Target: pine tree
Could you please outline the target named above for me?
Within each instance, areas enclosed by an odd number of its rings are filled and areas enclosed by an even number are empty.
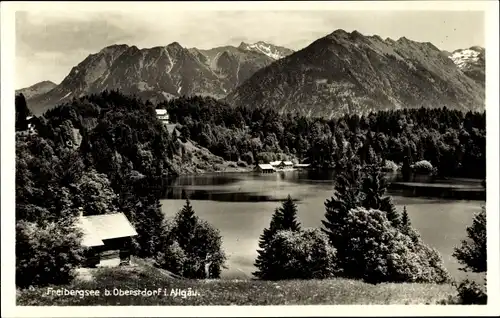
[[[162,242],[164,238],[162,225],[164,220],[164,216],[161,210],[161,206],[158,199],[157,199],[153,195],[140,198],[137,204],[134,219],[134,224],[138,234],[134,239],[136,243],[137,254],[142,257],[150,257],[155,255],[162,247]]]
[[[396,209],[391,197],[387,196],[387,197],[382,198],[381,202],[380,211],[382,211],[386,213],[387,218],[395,228],[399,227],[401,222],[400,215]]]
[[[289,194],[287,198],[283,203],[279,210],[282,215],[282,222],[281,229],[285,230],[298,231],[300,230],[300,225],[297,219],[297,205],[293,201]]]
[[[413,235],[411,223],[409,216],[407,212],[406,206],[404,206],[402,215],[398,226],[397,227],[401,233],[412,236]]]
[[[364,198],[361,205],[366,209],[376,209],[385,212],[387,219],[391,222],[393,226],[398,227],[400,223],[400,217],[392,201],[391,197],[383,197],[387,189],[387,181],[380,168],[380,167],[374,165],[369,167],[365,177],[363,179],[363,184],[362,191],[364,195]]]
[[[283,215],[279,208],[276,208],[274,213],[272,216],[269,228],[265,228],[262,235],[260,236],[259,241],[259,247],[263,249],[264,248],[266,247],[268,242],[272,239],[272,237],[277,231],[281,230],[281,226],[283,223]]]
[[[368,171],[363,179],[362,187],[362,191],[364,194],[364,198],[362,202],[362,206],[366,209],[380,209],[382,202],[382,197],[386,191],[387,185],[386,181],[380,170],[375,169],[374,167],[370,167]]]
[[[409,227],[411,226],[411,222],[408,215],[407,211],[406,206],[404,206],[403,211],[401,222],[401,225],[404,227]]]
[[[198,220],[192,207],[189,198],[186,198],[186,202],[182,209],[178,212],[175,218],[176,225],[175,232],[175,237],[181,248],[188,252],[189,252],[189,243],[191,239]]]
[[[350,165],[349,168],[341,172],[336,179],[335,192],[334,196],[326,200],[325,205],[326,210],[325,215],[326,220],[322,220],[324,228],[322,229],[328,236],[332,245],[337,249],[338,253],[342,254],[342,247],[345,240],[344,229],[347,215],[350,210],[359,206],[360,204],[360,197],[361,191],[360,186],[362,178],[362,174],[360,168],[355,165]]]
[[[300,231],[300,225],[296,218],[297,207],[289,194],[287,198],[282,204],[281,208],[276,208],[271,220],[269,228],[265,228],[259,239],[259,246],[258,255],[254,264],[258,269],[253,275],[262,279],[266,279],[276,277],[271,268],[269,262],[268,251],[267,249],[275,234],[279,231],[283,230],[296,231]]]

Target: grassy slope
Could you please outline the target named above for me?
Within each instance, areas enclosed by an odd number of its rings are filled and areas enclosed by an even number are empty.
[[[295,280],[274,282],[251,280],[211,280],[201,281],[173,278],[169,273],[136,261],[133,266],[93,270],[91,279],[75,279],[71,284],[63,286],[54,286],[54,288],[93,290],[100,290],[102,294],[104,289],[113,290],[113,288],[128,289],[145,289],[156,290],[164,287],[169,295],[171,290],[176,288],[197,290],[199,296],[188,297],[156,296],[147,297],[139,296],[128,296],[86,297],[80,298],[76,296],[45,296],[47,288],[37,288],[30,290],[17,290],[17,305],[158,305],[302,305],[307,304],[311,305],[358,304],[433,304],[451,295],[455,295],[455,289],[450,285],[414,284],[386,284],[372,285],[357,281],[339,279],[299,281]]]
[[[207,149],[198,145],[189,139],[185,143],[179,138],[179,144],[180,148],[178,154],[174,155],[172,162],[174,169],[181,172],[181,174],[198,174],[216,172],[248,172],[253,170],[253,166],[238,167],[236,162],[226,161],[222,158],[213,154]]]

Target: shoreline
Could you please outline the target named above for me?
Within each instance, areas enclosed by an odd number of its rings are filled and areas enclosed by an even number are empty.
[[[193,176],[197,176],[213,174],[232,173],[247,173],[254,172],[255,166],[251,167],[228,167],[227,169],[223,170],[207,170],[190,172],[180,173],[176,176],[178,177]]]

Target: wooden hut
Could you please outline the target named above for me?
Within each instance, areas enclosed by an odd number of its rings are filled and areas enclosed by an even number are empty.
[[[123,263],[128,263],[130,259],[131,238],[137,235],[136,231],[125,215],[122,213],[113,213],[111,214],[84,216],[80,216],[80,220],[79,225],[83,232],[82,245],[87,248],[86,253],[86,263],[88,267],[103,266],[117,266]]]
[[[158,120],[165,124],[169,124],[169,115],[166,109],[156,109],[156,113]]]
[[[274,167],[276,167],[281,166],[279,165],[283,162],[280,160],[276,161],[271,161],[269,164]]]
[[[281,161],[278,166],[279,169],[285,170],[289,170],[293,169],[293,163],[290,161]]]
[[[256,168],[256,170],[262,173],[271,173],[275,172],[275,168],[272,165],[268,164],[258,164]]]

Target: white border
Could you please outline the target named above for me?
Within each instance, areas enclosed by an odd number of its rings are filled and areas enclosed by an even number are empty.
[[[499,6],[497,1],[443,1],[331,2],[279,2],[121,2],[1,2],[1,168],[1,198],[1,222],[2,226],[1,265],[1,280],[2,316],[45,317],[57,317],[72,316],[76,317],[131,316],[176,316],[180,317],[193,316],[304,316],[309,315],[322,316],[417,315],[454,315],[458,316],[487,315],[498,315],[499,311],[496,302],[500,299],[499,262],[499,214],[498,193],[499,185],[498,176],[499,152],[498,143],[499,125],[498,68],[499,45],[498,36],[498,14]],[[15,231],[14,148],[14,87],[15,11],[24,9],[35,10],[129,11],[158,10],[282,10],[361,10],[408,10],[451,11],[476,10],[485,11],[487,88],[486,92],[487,124],[487,198],[488,262],[488,306],[412,306],[408,305],[374,306],[247,306],[233,307],[207,306],[203,307],[191,306],[148,307],[120,306],[98,307],[16,307],[14,282],[15,264],[14,249]]]

